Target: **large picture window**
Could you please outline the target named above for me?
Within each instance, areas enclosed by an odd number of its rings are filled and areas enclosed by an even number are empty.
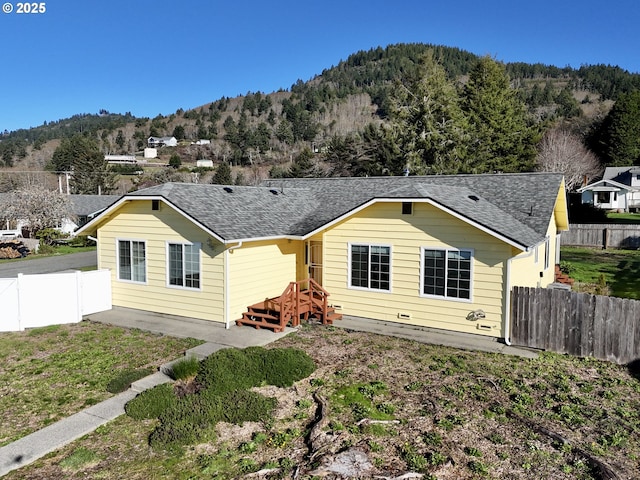
[[[168,263],[169,285],[178,286],[197,289],[200,288],[200,244],[193,244],[168,243]]]
[[[471,284],[472,250],[434,249],[423,248],[423,257],[422,294],[425,295],[446,298],[471,300]]]
[[[390,291],[390,252],[391,248],[388,246],[364,245],[351,245],[350,250],[350,286],[360,288],[375,290]]]
[[[146,249],[144,241],[124,240],[118,240],[118,279],[142,283],[146,282]]]

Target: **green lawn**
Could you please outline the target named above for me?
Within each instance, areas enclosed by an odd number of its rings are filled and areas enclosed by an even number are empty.
[[[611,296],[640,299],[640,251],[630,250],[605,250],[575,247],[561,247],[561,267],[569,269],[568,273],[576,282],[591,284],[599,284],[603,278],[610,290]]]
[[[604,478],[591,463],[594,458],[612,467],[618,479],[640,478],[640,384],[638,372],[604,361],[545,353],[535,360],[428,345],[391,337],[307,325],[276,342],[272,346],[301,348],[316,361],[317,370],[291,388],[263,387],[254,390],[279,402],[273,418],[259,422],[244,422],[242,426],[219,422],[214,437],[176,451],[155,448],[149,445],[158,420],[137,420],[125,415],[30,465],[8,474],[5,479],[69,479],[136,480],[159,479],[292,479],[335,478],[313,474],[323,454],[357,448],[373,465],[373,470],[353,478],[398,478],[408,472],[420,472],[424,479],[599,480]],[[328,402],[320,434],[328,444],[318,450],[319,457],[310,458],[309,433],[321,416],[317,394]],[[34,367],[46,369],[61,362],[61,358],[48,358],[45,365],[16,364],[21,358],[16,356],[0,363],[34,377]],[[41,350],[34,347],[31,357],[43,361]],[[63,408],[40,403],[42,412]],[[73,342],[82,348],[86,340],[82,335]],[[21,402],[14,402],[13,411],[21,410]],[[100,344],[120,345],[120,339]],[[27,345],[39,337],[26,337]],[[269,471],[265,476],[254,473],[259,470]],[[79,370],[67,363],[68,372]]]
[[[84,321],[77,324],[56,325],[19,332],[0,333],[0,409],[3,413],[3,420],[0,424],[0,446],[11,442],[60,419],[66,417],[112,396],[107,390],[109,383],[127,371],[147,368],[155,370],[162,364],[181,357],[186,350],[203,342],[197,340],[162,336],[146,332]]]
[[[640,224],[640,213],[617,213],[611,212],[607,213],[607,217],[612,223],[633,224]]]

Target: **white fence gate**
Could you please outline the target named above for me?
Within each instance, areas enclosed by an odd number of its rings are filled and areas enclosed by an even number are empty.
[[[84,315],[112,309],[110,270],[95,270],[97,271],[28,275],[19,274],[17,278],[0,278],[0,332],[21,331],[25,329],[58,324],[76,323],[81,321]]]

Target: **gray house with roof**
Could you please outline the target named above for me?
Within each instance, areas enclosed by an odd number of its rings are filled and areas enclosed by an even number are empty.
[[[560,232],[568,228],[567,209],[562,175],[546,173],[517,174],[362,178],[274,179],[255,187],[170,183],[128,193],[77,231],[98,237],[98,267],[112,269],[113,305],[226,323],[227,327],[240,318],[250,304],[280,295],[290,283],[312,279],[325,289],[333,309],[345,315],[487,335],[509,339],[510,290],[514,286],[545,286],[554,282]]]

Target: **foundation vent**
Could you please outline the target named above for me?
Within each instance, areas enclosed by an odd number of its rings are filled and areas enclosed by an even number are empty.
[[[409,320],[411,319],[411,313],[401,312],[400,311],[397,315],[398,319]]]
[[[477,324],[477,329],[479,330],[486,331],[490,331],[494,328],[490,325],[484,324]]]

